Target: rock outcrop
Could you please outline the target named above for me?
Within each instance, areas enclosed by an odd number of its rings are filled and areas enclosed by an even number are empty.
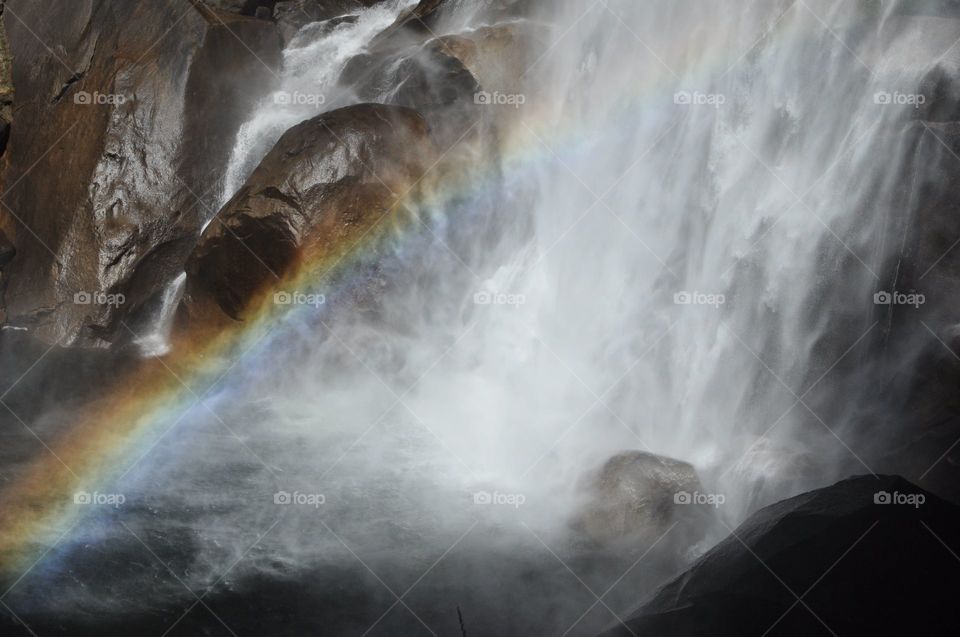
[[[394,208],[399,198],[414,188],[438,155],[423,117],[415,111],[400,107],[368,104],[339,109],[307,121],[289,129],[202,236],[187,265],[187,287],[179,318],[179,325],[216,324],[232,319],[240,319],[257,294],[277,285],[298,270],[305,255],[318,260],[353,245],[373,226],[392,214],[403,214]]]
[[[237,131],[261,96],[271,89],[280,60],[280,40],[274,23],[175,0],[136,3],[125,0],[63,2],[53,14],[45,4],[24,0],[7,0],[4,19],[14,60],[12,70],[18,105],[17,124],[12,128],[2,178],[5,205],[0,222],[18,251],[4,271],[8,321],[49,342],[103,345],[130,337],[120,321],[133,326],[152,310],[165,287],[178,275],[204,221],[216,213],[210,207],[219,195],[216,185],[223,174]],[[121,304],[82,302],[105,294],[126,300]]]
[[[952,635],[960,623],[954,583],[960,571],[956,553],[960,548],[960,508],[914,486],[900,477],[856,477],[783,501],[758,511],[687,571],[662,588],[623,625],[604,634],[668,637],[767,635]]]
[[[648,548],[670,531],[670,543],[687,549],[705,536],[712,514],[708,503],[698,501],[704,491],[694,467],[685,462],[644,452],[634,451],[619,454],[609,459],[599,470],[587,477],[582,486],[586,503],[574,522],[574,527],[590,539],[602,545],[630,545]]]

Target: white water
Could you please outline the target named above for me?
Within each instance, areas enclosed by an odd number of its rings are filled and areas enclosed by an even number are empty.
[[[578,477],[618,451],[638,448],[691,461],[708,489],[727,496],[721,515],[733,525],[762,504],[852,473],[870,472],[853,429],[869,334],[875,321],[874,293],[889,287],[889,259],[900,246],[904,204],[898,193],[909,165],[908,106],[877,104],[876,93],[910,92],[960,34],[946,21],[895,15],[888,3],[875,12],[858,3],[754,1],[615,1],[593,4],[571,0],[544,7],[540,19],[554,24],[547,49],[525,77],[527,99],[511,132],[504,164],[507,219],[531,217],[536,232],[505,261],[459,263],[436,241],[427,257],[445,276],[439,281],[410,275],[385,299],[383,315],[341,317],[328,332],[309,321],[275,333],[269,347],[284,365],[266,375],[256,361],[245,361],[208,402],[232,435],[212,421],[168,442],[167,453],[138,469],[172,501],[203,511],[198,543],[202,556],[191,572],[209,585],[278,516],[272,490],[326,494],[322,517],[377,572],[400,563],[419,574],[479,518],[488,545],[541,549],[531,532],[562,546]],[[291,508],[239,569],[271,573],[354,558],[320,528],[317,508]],[[327,91],[342,62],[394,14],[369,12],[356,25],[307,43],[307,29],[286,57],[286,90]],[[229,196],[285,128],[325,108],[280,108],[266,102],[239,137],[225,195]],[[472,494],[480,490],[525,496],[522,508],[473,505]],[[677,304],[684,293],[723,296],[722,305]],[[512,304],[476,304],[479,292],[503,293]],[[456,225],[463,218],[450,211],[430,211]],[[446,242],[452,229],[439,221],[433,231]],[[678,93],[707,104],[677,104]],[[208,485],[230,484],[213,499]],[[200,409],[186,423],[206,418]]]
[[[478,277],[451,259],[449,283],[434,289],[402,284],[381,325],[340,324],[321,347],[315,334],[276,344],[293,358],[284,375],[261,384],[265,414],[248,434],[269,436],[273,466],[318,489],[355,480],[374,491],[410,481],[415,500],[451,524],[466,513],[451,511],[448,500],[483,489],[525,494],[537,524],[559,531],[571,512],[571,492],[579,476],[618,451],[640,448],[694,463],[708,488],[726,494],[725,517],[734,524],[759,505],[844,475],[872,471],[845,430],[853,414],[836,396],[852,390],[863,353],[855,347],[874,324],[873,294],[886,285],[885,260],[899,245],[891,236],[905,135],[900,119],[913,107],[876,104],[875,93],[913,90],[934,58],[904,53],[950,46],[949,32],[927,18],[905,18],[834,3],[757,2],[653,2],[565,3],[549,12],[555,40],[528,75],[528,102],[512,132],[515,155],[504,158],[510,186],[535,189],[535,237],[507,263],[474,264]],[[370,12],[350,31],[349,45],[336,34],[308,44],[303,33],[287,56],[287,89],[326,88],[345,58],[394,14]],[[238,139],[234,167],[237,181],[284,129],[310,112],[265,105]],[[488,289],[524,298],[520,305],[474,305],[474,294]],[[723,295],[719,306],[677,304],[677,294]],[[681,91],[709,104],[677,104]],[[414,332],[392,333],[390,324],[412,324]],[[460,321],[445,311],[454,296]],[[390,515],[379,501],[369,514]]]
[[[280,85],[275,92],[267,96],[255,116],[241,127],[225,175],[220,207],[228,201],[285,131],[300,122],[347,103],[351,97],[335,84],[346,62],[364,49],[372,37],[394,22],[401,11],[416,3],[416,0],[390,0],[359,13],[357,22],[339,24],[331,30],[323,22],[308,24],[295,36],[283,53],[283,66],[279,77]]]
[[[152,332],[136,339],[135,343],[140,349],[141,355],[145,357],[155,357],[162,356],[168,353],[170,349],[169,339],[171,334],[177,309],[184,292],[186,281],[186,273],[180,273],[168,286],[163,294]]]

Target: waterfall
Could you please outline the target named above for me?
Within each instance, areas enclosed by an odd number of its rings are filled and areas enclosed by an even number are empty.
[[[251,119],[240,128],[224,178],[220,207],[229,200],[284,132],[294,125],[321,113],[349,103],[350,95],[337,85],[337,79],[346,62],[364,49],[372,37],[393,23],[402,10],[416,4],[415,0],[390,0],[359,12],[354,21],[327,21],[307,24],[294,36],[283,53],[283,67],[279,77],[280,85],[274,93],[266,97]]]
[[[891,295],[914,293],[899,267],[917,198],[931,180],[922,170],[947,152],[918,123],[928,98],[922,89],[936,67],[957,75],[956,28],[906,3],[767,0],[558,0],[533,4],[528,25],[551,26],[513,88],[484,86],[496,100],[479,109],[497,124],[502,144],[497,180],[479,174],[474,184],[422,215],[426,231],[377,252],[377,310],[337,314],[338,296],[327,294],[322,312],[293,311],[270,329],[263,346],[215,382],[178,431],[126,477],[130,496],[163,482],[162,503],[183,516],[152,519],[158,537],[191,537],[190,589],[201,590],[234,566],[231,579],[309,571],[317,586],[337,591],[344,563],[414,581],[444,549],[470,534],[454,573],[437,575],[442,585],[468,586],[477,595],[509,595],[503,584],[553,572],[518,558],[554,545],[565,559],[582,559],[569,535],[581,478],[616,453],[640,449],[694,464],[706,490],[725,496],[717,515],[731,527],[765,504],[874,467],[869,451],[898,395],[880,382],[911,362],[912,337],[888,348]],[[281,85],[239,132],[222,194],[226,203],[282,133],[298,121],[355,101],[350,88],[336,84],[342,66],[413,1],[397,0],[363,11],[355,23],[304,26],[285,51]],[[446,36],[490,25],[478,6],[456,1],[452,18],[433,27]],[[278,512],[270,490],[323,500],[321,529],[319,507],[290,507],[277,531],[263,534]],[[541,629],[558,601],[523,598]],[[182,284],[182,277],[164,294],[164,331]],[[496,219],[470,214],[472,204],[496,200]],[[642,597],[644,582],[623,588],[623,607]],[[520,506],[485,506],[483,493]],[[594,564],[612,582],[623,568]],[[474,242],[466,259],[457,252],[465,236]],[[209,485],[228,485],[213,503]],[[160,352],[162,333],[149,342]]]
[[[905,220],[902,187],[915,134],[916,88],[934,65],[947,62],[913,53],[918,45],[948,51],[951,33],[932,18],[904,14],[899,4],[807,2],[569,2],[552,4],[534,19],[555,25],[524,78],[525,101],[505,127],[503,194],[518,226],[502,229],[520,238],[529,213],[536,230],[507,260],[462,264],[436,242],[437,259],[447,259],[444,280],[427,285],[409,275],[390,292],[376,325],[352,316],[320,339],[314,326],[270,342],[285,368],[266,380],[258,368],[236,383],[259,387],[258,417],[244,425],[250,436],[269,435],[271,451],[301,483],[367,493],[360,508],[368,515],[399,519],[439,516],[445,528],[476,512],[460,499],[478,490],[526,494],[530,517],[545,528],[562,529],[571,511],[571,493],[580,476],[617,452],[639,449],[690,461],[708,487],[726,494],[725,518],[733,525],[758,506],[852,473],[870,473],[863,436],[857,433],[858,400],[874,378],[870,350],[880,332],[875,296],[894,285],[891,267]],[[329,91],[337,68],[404,5],[396,2],[329,33],[304,28],[286,52],[285,91]],[[227,195],[284,128],[323,107],[263,107],[238,137]],[[283,550],[311,552],[309,541],[289,540]],[[455,216],[433,229],[445,241]],[[531,206],[516,192],[533,193]],[[333,101],[350,99],[346,88]]]
[[[186,281],[186,273],[181,273],[165,289],[161,298],[159,310],[154,323],[154,328],[152,332],[137,339],[135,343],[140,349],[141,354],[145,357],[164,356],[169,350],[169,341],[177,308],[183,294]]]

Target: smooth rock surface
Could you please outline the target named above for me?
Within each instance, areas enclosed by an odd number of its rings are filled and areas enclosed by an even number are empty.
[[[33,0],[10,0],[5,4],[4,20],[14,58],[13,77],[19,108],[5,157],[2,181],[5,197],[0,222],[17,248],[17,255],[5,270],[8,323],[28,329],[47,342],[101,346],[133,337],[120,321],[139,329],[168,284],[178,275],[204,221],[209,217],[237,130],[272,83],[280,60],[280,41],[274,24],[174,0],[131,2],[126,0],[61,2],[56,12]],[[97,292],[124,296],[124,304],[84,304],[75,300]]]
[[[400,107],[367,104],[340,109],[301,123],[288,131],[207,229],[187,263],[187,286],[180,317],[181,321],[239,319],[256,294],[281,283],[286,276],[296,271],[305,252],[318,259],[341,248],[385,216],[393,214],[398,195],[408,192],[432,164],[437,154],[423,118],[415,111]]]
[[[698,560],[688,571],[662,588],[625,623],[603,634],[669,637],[767,635],[953,635],[960,622],[960,608],[956,603],[956,583],[960,574],[960,508],[925,491],[896,476],[860,476],[776,503],[755,513],[730,536]]]

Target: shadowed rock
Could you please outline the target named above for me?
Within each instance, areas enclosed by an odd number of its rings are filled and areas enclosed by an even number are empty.
[[[12,78],[12,57],[9,49],[5,25],[0,21],[0,158],[4,154],[9,139],[10,129],[13,119],[14,88]],[[2,19],[5,6],[3,1],[0,1],[0,19]]]
[[[955,604],[956,587],[952,585],[960,574],[956,553],[960,546],[960,507],[944,501],[896,476],[854,478],[783,501],[758,511],[682,575],[661,589],[623,625],[603,634],[666,637],[769,635],[951,635],[960,623],[960,608]]]

